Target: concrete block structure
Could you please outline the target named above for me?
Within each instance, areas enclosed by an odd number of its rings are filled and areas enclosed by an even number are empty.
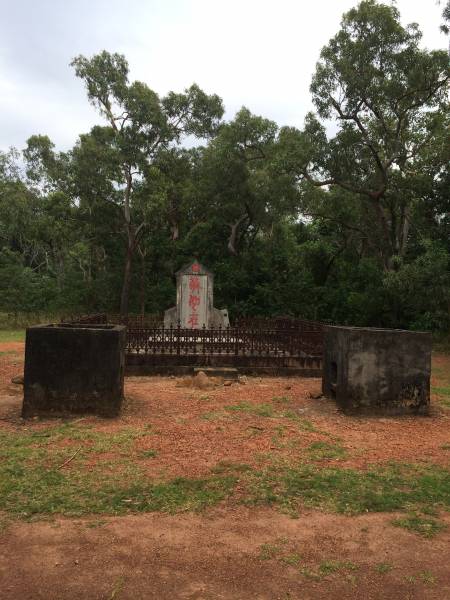
[[[367,328],[329,326],[325,328],[322,389],[325,396],[335,399],[345,413],[395,415],[408,414],[425,414],[429,411],[430,397],[431,351],[432,339],[429,333],[398,330]]]
[[[125,356],[126,327],[121,325],[110,325],[50,324],[34,326],[27,329],[25,354],[23,416],[46,415],[46,416],[91,413],[107,417],[119,415],[123,400]]]

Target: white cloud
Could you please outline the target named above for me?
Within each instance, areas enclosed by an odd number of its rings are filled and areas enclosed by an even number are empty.
[[[81,53],[89,56],[103,49],[124,53],[130,64],[131,78],[141,79],[159,93],[183,89],[195,81],[207,91],[217,93],[223,98],[229,118],[244,104],[253,112],[273,119],[280,124],[301,125],[305,114],[311,107],[309,85],[321,47],[338,31],[341,14],[355,4],[357,0],[229,0],[225,2],[217,0],[88,0],[18,0],[13,4],[8,0],[0,0],[0,7],[3,17],[0,26],[0,148],[5,149],[12,145],[22,149],[28,136],[36,133],[47,134],[61,150],[72,146],[79,134],[101,120],[87,101],[81,81],[76,79],[69,63],[74,56]],[[399,0],[397,4],[404,23],[416,21],[424,33],[423,44],[430,48],[446,48],[446,38],[439,33],[441,7],[433,0]]]

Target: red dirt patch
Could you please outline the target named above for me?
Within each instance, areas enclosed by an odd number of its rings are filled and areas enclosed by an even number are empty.
[[[344,600],[365,598],[369,600],[443,600],[450,597],[450,575],[448,569],[448,553],[450,533],[443,533],[432,542],[388,525],[393,515],[367,515],[348,517],[309,512],[294,520],[268,509],[241,509],[218,509],[199,515],[192,514],[172,516],[157,514],[111,518],[74,520],[60,519],[48,522],[14,524],[2,535],[0,555],[0,586],[3,600],[43,599],[48,600],[134,600],[138,599],[257,600]],[[314,577],[330,561],[339,566],[335,572]]]
[[[213,389],[201,390],[184,386],[181,379],[162,377],[132,377],[125,379],[127,403],[121,417],[111,420],[89,417],[83,419],[83,424],[94,424],[97,431],[114,433],[125,427],[149,427],[152,434],[137,438],[131,452],[141,454],[140,463],[146,465],[150,476],[167,477],[177,476],[196,477],[210,473],[210,469],[222,461],[258,465],[278,457],[293,460],[303,457],[312,443],[321,442],[344,448],[346,456],[319,461],[321,465],[363,468],[392,460],[449,465],[449,452],[441,447],[450,442],[450,411],[434,405],[431,417],[369,418],[350,417],[342,414],[332,401],[324,399],[313,400],[310,396],[320,391],[320,380],[296,378],[248,378],[248,385],[217,386]],[[0,426],[16,426],[21,423],[20,414],[22,387],[10,384],[10,377],[21,371],[23,358],[15,354],[0,354]],[[434,358],[439,372],[450,369],[450,357],[439,355]],[[54,424],[55,420],[27,421],[27,427],[38,428]],[[142,450],[156,450],[156,457],[142,459]],[[23,343],[0,344],[0,353],[5,346],[23,349]],[[440,376],[434,376],[437,384]],[[261,410],[269,417],[259,414]]]

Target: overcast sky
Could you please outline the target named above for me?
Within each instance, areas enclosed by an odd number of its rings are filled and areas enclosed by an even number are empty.
[[[70,148],[80,134],[102,120],[88,103],[82,81],[76,78],[69,63],[78,54],[89,56],[104,49],[125,54],[130,64],[130,78],[144,81],[162,96],[169,90],[180,91],[195,81],[208,93],[217,93],[223,98],[228,119],[244,104],[253,112],[275,120],[279,124],[301,126],[306,112],[311,109],[309,85],[320,50],[338,30],[342,13],[356,4],[355,0],[0,0],[0,150],[13,146],[23,150],[27,138],[33,134],[47,134],[61,151]],[[403,23],[417,22],[423,33],[423,45],[429,48],[446,48],[446,37],[439,32],[442,8],[435,0],[397,0]]]

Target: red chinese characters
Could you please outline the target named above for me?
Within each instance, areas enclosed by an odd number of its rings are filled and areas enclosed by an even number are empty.
[[[192,313],[191,313],[188,320],[188,324],[189,324],[191,328],[198,328],[199,325],[198,320],[198,314]]]
[[[192,311],[196,311],[200,303],[200,297],[197,295],[190,294],[189,297],[189,301],[188,303],[192,310]]]
[[[189,288],[191,291],[191,292],[200,290],[200,282],[199,277],[193,276],[192,275],[189,279]]]
[[[190,311],[189,315],[188,324],[191,328],[199,328],[199,319],[198,310],[201,303],[200,292],[200,277],[197,275],[189,275],[189,297],[188,304]],[[199,266],[197,262],[192,265],[192,272],[199,272]]]

